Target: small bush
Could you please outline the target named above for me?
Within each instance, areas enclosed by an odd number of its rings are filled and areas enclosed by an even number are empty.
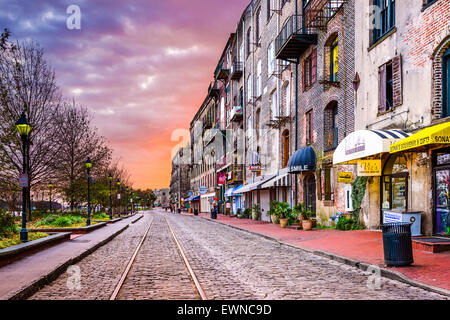
[[[363,229],[361,226],[352,219],[351,218],[349,219],[345,217],[341,217],[336,225],[336,229],[339,230],[345,231],[354,230],[359,230]]]
[[[15,234],[19,232],[19,230],[16,225],[15,222],[15,217],[12,215],[3,210],[0,210],[0,237],[7,237],[13,234]]]
[[[53,214],[46,217],[42,220],[36,224],[37,226],[48,225],[53,225],[53,223],[61,216]]]
[[[68,226],[72,224],[72,220],[68,217],[58,217],[51,225],[57,226],[60,227],[64,227]]]
[[[93,216],[94,221],[95,220],[97,219],[99,220],[109,218],[109,216],[105,213],[99,213]]]

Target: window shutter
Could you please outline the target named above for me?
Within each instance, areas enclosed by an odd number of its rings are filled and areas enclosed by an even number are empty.
[[[379,68],[379,104],[378,113],[382,113],[386,111],[386,65],[384,65]]]
[[[305,60],[303,60],[302,63],[302,87],[303,93],[306,89],[306,79],[305,64]]]
[[[402,106],[403,102],[402,83],[402,60],[400,55],[394,58],[392,62],[393,74],[393,103],[394,107]]]
[[[317,76],[317,49],[314,49],[312,53],[311,62],[312,65],[311,70],[312,75],[311,76],[311,84],[313,84],[316,82]]]

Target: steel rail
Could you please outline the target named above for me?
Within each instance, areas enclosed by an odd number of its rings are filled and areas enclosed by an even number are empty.
[[[143,243],[146,238],[155,218],[153,217],[145,233],[137,247],[126,268],[122,276],[113,293],[110,298],[110,300],[116,300],[117,297],[127,277],[136,258],[141,248]]]
[[[171,226],[166,217],[164,217],[171,233],[175,243],[177,245],[179,253],[182,259],[191,278],[194,284],[196,289],[202,300],[208,300],[207,296],[200,284],[185,254],[183,249],[176,236]]]

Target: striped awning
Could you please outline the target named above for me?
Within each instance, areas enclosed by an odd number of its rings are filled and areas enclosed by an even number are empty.
[[[289,173],[284,173],[286,174],[281,174],[272,180],[262,185],[262,189],[274,187],[290,187],[290,177]]]
[[[411,135],[409,134],[397,129],[392,130],[362,130],[356,131],[347,136],[339,145],[335,151],[333,157],[333,164],[350,164],[355,163],[360,159],[385,153],[389,153],[389,149],[391,145]]]

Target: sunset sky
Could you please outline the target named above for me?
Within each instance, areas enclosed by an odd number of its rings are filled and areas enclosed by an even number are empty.
[[[189,130],[189,123],[205,96],[218,60],[230,33],[235,32],[238,21],[249,0],[116,0],[72,0],[66,1],[12,0],[0,0],[0,29],[9,28],[12,33],[12,40],[34,40],[44,48],[47,60],[56,71],[58,84],[65,96],[76,100],[95,113],[94,122],[114,150],[115,157],[120,158],[131,174],[136,188],[157,188],[166,187],[170,185],[171,151],[180,141],[171,141],[172,133],[177,129]],[[81,30],[69,30],[65,24],[69,15],[65,12],[69,5],[78,5],[81,10]]]

